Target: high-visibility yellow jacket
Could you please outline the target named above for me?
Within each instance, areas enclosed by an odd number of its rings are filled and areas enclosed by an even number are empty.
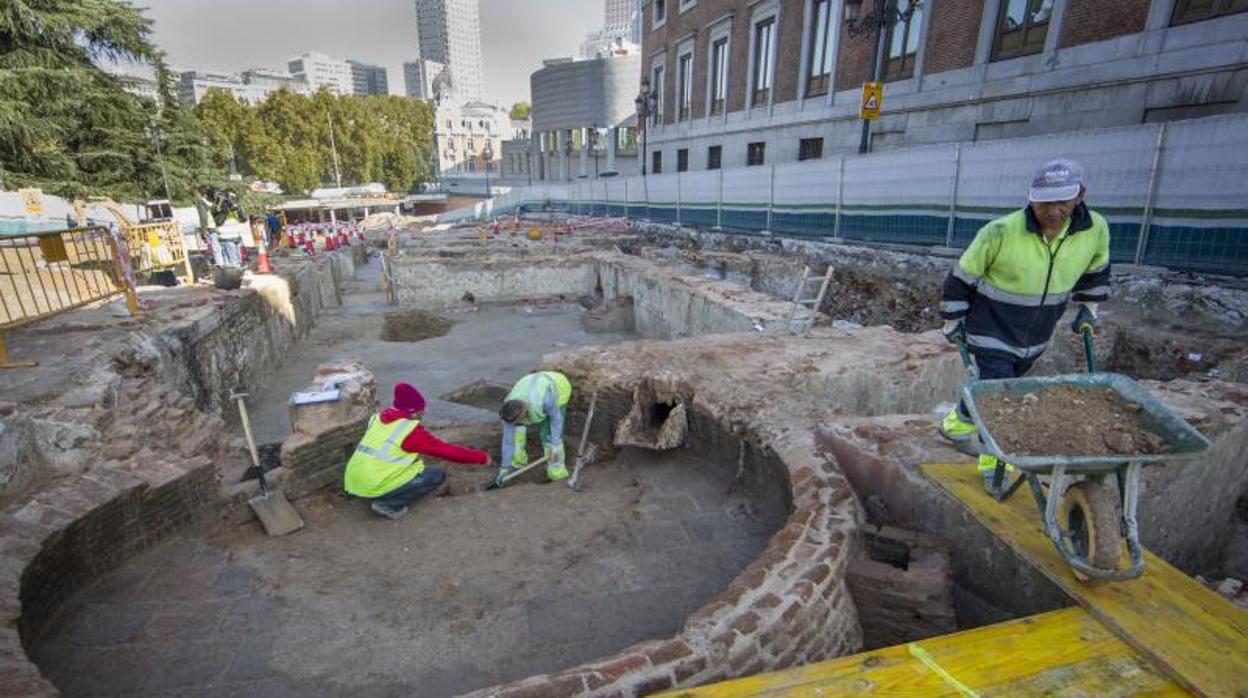
[[[538,425],[549,421],[546,446],[562,448],[564,409],[569,403],[572,391],[569,379],[560,372],[546,371],[526,375],[519,380],[508,395],[506,400],[522,400],[526,406],[526,414],[517,424],[503,423],[502,464],[512,464],[517,455],[517,444],[519,444],[519,453],[523,453],[524,431],[525,426]]]
[[[346,492],[360,497],[373,498],[384,495],[405,484],[422,473],[425,466],[419,454],[405,451],[401,447],[405,438],[420,426],[419,420],[400,419],[384,424],[377,415],[372,415],[365,433],[347,465],[344,476],[344,488]]]
[[[968,346],[977,351],[1003,352],[1019,358],[1036,358],[1046,349],[1069,300],[1080,302],[1099,302],[1108,299],[1110,278],[1109,233],[1106,220],[1081,203],[1075,210],[1065,230],[1050,242],[1046,242],[1030,206],[995,220],[982,227],[945,280],[942,293],[941,314],[946,320],[964,319]]]

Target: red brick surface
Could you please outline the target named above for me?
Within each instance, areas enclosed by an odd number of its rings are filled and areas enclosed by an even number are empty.
[[[933,74],[948,70],[968,67],[973,64],[985,3],[999,0],[955,0],[933,3],[930,7],[929,32],[924,63],[924,74]]]
[[[1062,48],[1084,44],[1142,31],[1145,26],[1149,12],[1150,0],[1116,0],[1112,3],[1101,0],[1069,0],[1063,24],[1063,32],[1059,43]]]

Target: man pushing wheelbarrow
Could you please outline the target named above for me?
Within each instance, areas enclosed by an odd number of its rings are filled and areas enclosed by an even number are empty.
[[[1084,581],[1124,580],[1140,575],[1143,563],[1136,518],[1141,466],[1206,450],[1208,441],[1126,376],[1096,373],[1092,337],[1098,303],[1108,299],[1110,276],[1108,225],[1102,216],[1087,209],[1085,175],[1081,164],[1061,158],[1043,164],[1033,176],[1027,207],[984,225],[944,281],[941,308],[945,336],[958,347],[971,380],[963,387],[959,402],[942,420],[939,432],[961,450],[976,456],[986,491],[1001,501],[1027,483],[1042,511],[1046,533],[1077,576]],[[1022,378],[1052,341],[1053,334],[1070,300],[1081,304],[1070,327],[1083,338],[1089,374],[1034,378]],[[1130,565],[1119,569],[1124,536],[1129,547]],[[1016,467],[1024,472],[1007,487],[1007,480]],[[1033,434],[1031,438],[1017,438],[1020,432]]]

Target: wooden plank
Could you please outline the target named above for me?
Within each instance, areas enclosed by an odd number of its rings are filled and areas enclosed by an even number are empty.
[[[977,470],[968,464],[942,463],[923,465],[924,472],[958,500],[970,513],[1041,571],[1119,637],[1167,671],[1175,680],[1195,693],[1210,696],[1248,696],[1248,613],[1146,550],[1143,576],[1131,581],[1090,586],[1079,583],[1042,530],[1041,515],[1031,494],[1023,490],[1001,504],[985,494]]]
[[[855,695],[937,696],[998,695],[1002,696],[1055,695],[1102,696],[1159,695],[1188,695],[1182,688],[1079,607],[1074,607],[1022,619],[772,673],[666,693],[669,698],[737,698],[746,696],[784,698]]]

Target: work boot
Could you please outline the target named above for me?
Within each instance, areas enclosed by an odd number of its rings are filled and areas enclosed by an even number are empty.
[[[559,465],[557,466],[548,466],[546,470],[549,480],[553,482],[563,480],[569,478],[569,472],[565,465]]]
[[[976,425],[961,418],[955,406],[944,417],[939,428],[940,434],[945,438],[955,443],[970,441],[977,433]]]
[[[374,513],[385,517],[392,520],[396,520],[403,516],[408,511],[408,507],[394,508],[380,502],[372,502],[371,509]]]
[[[1010,475],[1015,468],[1006,462],[999,491],[993,488],[993,481],[998,461],[998,458],[989,454],[980,454],[978,468],[983,479],[984,487],[987,492],[995,496],[998,492],[1007,489],[1010,482]]]

